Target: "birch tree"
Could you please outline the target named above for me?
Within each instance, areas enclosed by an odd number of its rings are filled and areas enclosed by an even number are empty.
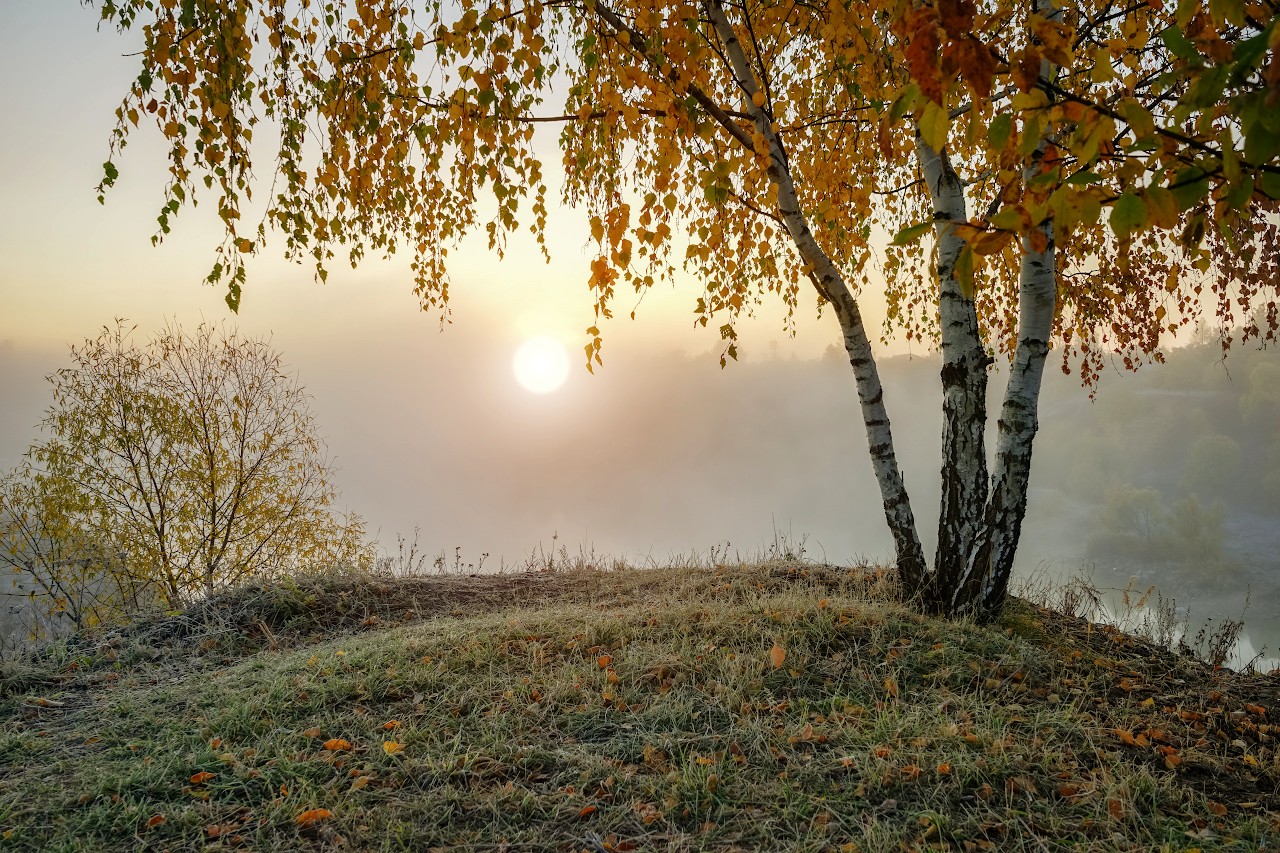
[[[1108,352],[1133,363],[1156,357],[1166,340],[1202,315],[1211,292],[1222,324],[1261,304],[1271,306],[1248,335],[1275,335],[1277,151],[1276,9],[1229,0],[1144,4],[879,0],[873,3],[692,0],[402,2],[398,0],[238,0],[234,2],[103,0],[103,19],[141,35],[142,71],[119,109],[102,190],[117,180],[116,156],[137,126],[151,123],[169,142],[171,179],[159,218],[161,240],[184,205],[211,195],[226,227],[209,280],[224,284],[233,310],[244,293],[244,258],[279,240],[287,257],[312,264],[322,280],[339,250],[355,265],[370,252],[409,251],[422,307],[448,312],[448,251],[464,234],[482,230],[500,255],[511,232],[527,227],[541,240],[549,216],[540,127],[558,125],[565,203],[585,209],[595,253],[589,280],[595,311],[584,342],[588,367],[601,363],[603,333],[620,290],[641,291],[677,277],[697,282],[696,322],[719,330],[725,360],[737,357],[737,321],[767,298],[782,302],[789,326],[806,288],[834,318],[850,364],[903,593],[939,613],[992,616],[1004,599],[1025,506],[1039,384],[1052,345],[1090,383]],[[887,294],[892,331],[942,347],[945,435],[938,551],[930,567],[895,451],[886,400],[857,296],[870,288]],[[1000,355],[1011,359],[1011,379],[1001,404],[994,466],[986,470],[987,370]],[[263,121],[277,134],[270,198],[253,200],[253,134]]]

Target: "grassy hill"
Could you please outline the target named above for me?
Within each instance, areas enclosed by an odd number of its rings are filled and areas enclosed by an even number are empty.
[[[38,659],[6,664],[0,682],[0,848],[17,850],[725,850],[1280,850],[1279,677],[1222,671],[1016,599],[995,629],[924,619],[890,602],[883,572],[775,562],[756,565],[398,579],[321,578],[247,589],[213,599],[181,616],[55,647]]]

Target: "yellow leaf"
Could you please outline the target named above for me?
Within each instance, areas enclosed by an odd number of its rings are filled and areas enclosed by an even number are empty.
[[[925,143],[936,152],[941,152],[946,146],[950,120],[946,110],[930,99],[921,111],[918,123],[918,132]]]
[[[388,755],[394,755],[404,751],[404,745],[395,741],[387,741],[383,743],[383,750]]]

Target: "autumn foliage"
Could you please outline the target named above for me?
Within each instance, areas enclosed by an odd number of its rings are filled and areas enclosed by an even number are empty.
[[[103,0],[103,18],[142,37],[141,72],[119,109],[103,190],[118,178],[115,156],[138,125],[153,124],[168,143],[170,175],[157,238],[199,193],[212,196],[226,228],[209,280],[227,284],[229,305],[240,305],[247,256],[279,239],[288,258],[311,263],[322,280],[339,250],[355,265],[369,253],[409,252],[423,307],[448,310],[448,252],[464,234],[480,231],[499,255],[518,228],[543,238],[549,215],[543,126],[556,125],[565,203],[584,209],[593,249],[588,285],[596,303],[584,344],[588,367],[601,362],[602,330],[621,291],[643,292],[658,281],[693,279],[696,322],[719,330],[726,360],[737,356],[737,321],[766,299],[778,299],[792,318],[806,290],[834,317],[850,362],[904,592],[940,612],[992,615],[1002,604],[1025,510],[1040,381],[1050,349],[1089,384],[1112,353],[1129,365],[1160,358],[1161,348],[1202,317],[1249,338],[1276,336],[1280,247],[1275,220],[1280,189],[1280,16],[1272,5],[1247,0],[1031,3],[964,0],[795,3],[661,0],[404,3],[399,0],[244,0],[216,7],[188,1]],[[884,292],[891,331],[941,347],[944,357],[944,491],[937,557],[929,568],[893,445],[888,409],[856,295],[865,289]],[[999,412],[994,465],[986,465],[986,376],[995,354],[1007,354],[1013,369]],[[255,153],[270,152],[271,195],[255,199]],[[253,135],[264,123],[279,140],[261,150]]]

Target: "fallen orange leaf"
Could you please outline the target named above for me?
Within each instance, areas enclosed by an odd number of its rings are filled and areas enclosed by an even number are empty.
[[[940,775],[949,775],[952,771],[952,765],[947,762],[942,762],[937,765],[936,772]]]
[[[333,738],[326,741],[323,745],[324,749],[331,751],[346,751],[352,749],[352,744],[347,740],[340,738]]]
[[[207,771],[200,771],[190,777],[190,782],[193,784],[202,784],[207,781],[214,778],[217,774]]]
[[[599,810],[596,805],[587,805],[580,810],[577,816],[580,818],[588,816]]]
[[[608,654],[604,654],[599,656],[596,660],[598,667],[605,669],[611,665],[613,658]]]
[[[887,694],[891,696],[892,698],[897,699],[899,695],[899,690],[898,685],[895,679],[891,677],[884,679],[884,688]]]
[[[221,738],[215,737],[210,740],[209,744],[212,749],[216,749],[220,747],[223,742]]]
[[[383,743],[383,749],[386,754],[393,755],[402,752],[404,749],[404,745],[395,741],[387,741]]]
[[[307,737],[311,738],[315,738],[321,736],[321,730],[318,728],[310,728],[303,731],[302,734]]]
[[[786,657],[786,650],[779,645],[775,643],[773,647],[770,649],[769,656],[771,664],[774,669],[778,669],[782,667]]]
[[[156,814],[146,821],[146,827],[151,828],[164,824],[166,819],[162,814]]]
[[[323,808],[317,808],[305,811],[298,815],[295,820],[298,825],[305,826],[332,817],[332,813],[328,810]]]
[[[383,730],[391,730],[400,726],[400,722],[397,720],[390,720],[382,725]]]

